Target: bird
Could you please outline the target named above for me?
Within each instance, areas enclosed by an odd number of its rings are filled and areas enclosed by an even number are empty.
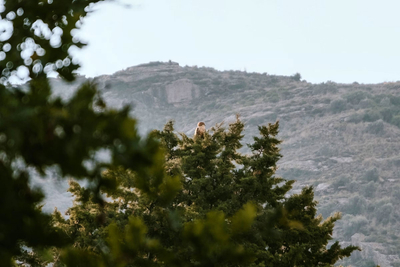
[[[194,137],[204,137],[205,131],[206,131],[205,127],[205,123],[203,122],[198,122],[197,126],[195,130]]]

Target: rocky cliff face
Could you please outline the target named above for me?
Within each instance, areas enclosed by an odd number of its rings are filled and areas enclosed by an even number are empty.
[[[211,68],[183,67],[173,62],[166,63],[154,62],[120,71],[110,76],[104,75],[94,79],[109,104],[117,108],[127,105],[133,105],[132,115],[138,119],[143,133],[155,128],[160,129],[170,119],[175,120],[176,131],[192,134],[198,121],[205,121],[207,129],[220,121],[230,122],[238,112],[245,124],[246,143],[257,134],[257,125],[265,124],[279,120],[281,127],[280,138],[284,140],[282,147],[283,158],[280,162],[278,174],[285,178],[297,180],[293,193],[299,192],[300,188],[307,185],[313,185],[321,214],[325,217],[336,211],[342,212],[343,219],[337,223],[335,237],[358,245],[364,250],[343,263],[358,266],[370,266],[373,262],[382,266],[400,266],[400,178],[400,82],[377,84],[339,84],[332,82],[313,84],[300,80],[296,75],[289,77],[234,71],[219,72]],[[57,88],[62,88],[58,81],[54,81]],[[61,89],[57,93],[67,96]]]

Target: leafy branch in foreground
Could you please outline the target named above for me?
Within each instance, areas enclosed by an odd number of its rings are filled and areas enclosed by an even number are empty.
[[[70,48],[83,46],[82,42],[75,38],[74,33],[81,23],[83,18],[90,10],[90,6],[100,1],[96,0],[53,1],[31,0],[29,1],[5,1],[1,12],[4,31],[1,35],[0,64],[1,77],[0,84],[0,183],[0,266],[10,266],[14,264],[13,258],[28,262],[32,265],[47,262],[35,257],[40,254],[47,258],[46,248],[52,245],[60,247],[73,241],[59,229],[51,227],[51,216],[44,214],[37,207],[44,198],[39,189],[32,189],[29,184],[31,174],[30,169],[36,169],[42,176],[48,167],[58,166],[63,176],[89,180],[91,185],[86,191],[86,198],[93,195],[93,200],[101,206],[104,201],[99,192],[100,188],[113,187],[115,182],[102,176],[102,170],[111,166],[121,166],[135,170],[149,167],[161,152],[157,143],[151,139],[141,140],[136,131],[136,121],[129,116],[129,107],[119,111],[106,109],[93,83],[83,84],[73,98],[66,102],[52,96],[52,91],[46,76],[51,71],[57,71],[63,79],[74,80],[74,71],[78,66],[70,56]],[[92,159],[99,150],[108,151],[111,155],[111,161],[107,163],[99,163]],[[30,81],[25,89],[11,86],[8,81],[14,78]],[[84,163],[88,163],[92,167],[88,169]],[[28,259],[37,250],[36,256]]]

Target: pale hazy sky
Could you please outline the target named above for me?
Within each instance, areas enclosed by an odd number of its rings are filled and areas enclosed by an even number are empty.
[[[177,61],[181,66],[190,65],[213,67],[219,70],[242,70],[281,75],[291,75],[299,71],[305,80],[316,83],[329,81],[350,83],[356,81],[362,83],[375,83],[400,80],[400,0],[156,0],[120,0],[120,2],[134,4],[129,8],[113,3],[103,3],[96,6],[96,11],[87,18],[79,34],[90,44],[78,54],[82,64],[81,73],[88,76],[94,76],[113,73],[124,68],[152,61]]]

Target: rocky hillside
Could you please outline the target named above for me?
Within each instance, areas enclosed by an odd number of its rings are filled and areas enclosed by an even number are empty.
[[[400,112],[400,82],[377,84],[339,84],[332,82],[313,84],[301,79],[299,74],[290,77],[235,71],[221,72],[211,68],[182,67],[177,63],[154,62],[129,68],[109,76],[105,75],[95,78],[107,102],[115,108],[130,104],[134,106],[133,115],[139,120],[142,133],[155,128],[160,129],[170,119],[174,120],[177,131],[192,134],[198,121],[204,121],[207,128],[222,121],[229,123],[238,112],[245,124],[246,143],[257,133],[257,125],[265,124],[279,120],[281,127],[280,138],[284,140],[282,147],[283,158],[280,162],[279,173],[284,178],[297,180],[293,193],[298,192],[304,185],[314,185],[321,214],[326,218],[335,211],[340,211],[344,218],[337,223],[335,237],[359,246],[363,249],[341,264],[357,266],[400,266]],[[57,93],[67,97],[71,90],[66,90],[66,86],[55,80]],[[82,82],[85,78],[80,78],[77,83]]]

